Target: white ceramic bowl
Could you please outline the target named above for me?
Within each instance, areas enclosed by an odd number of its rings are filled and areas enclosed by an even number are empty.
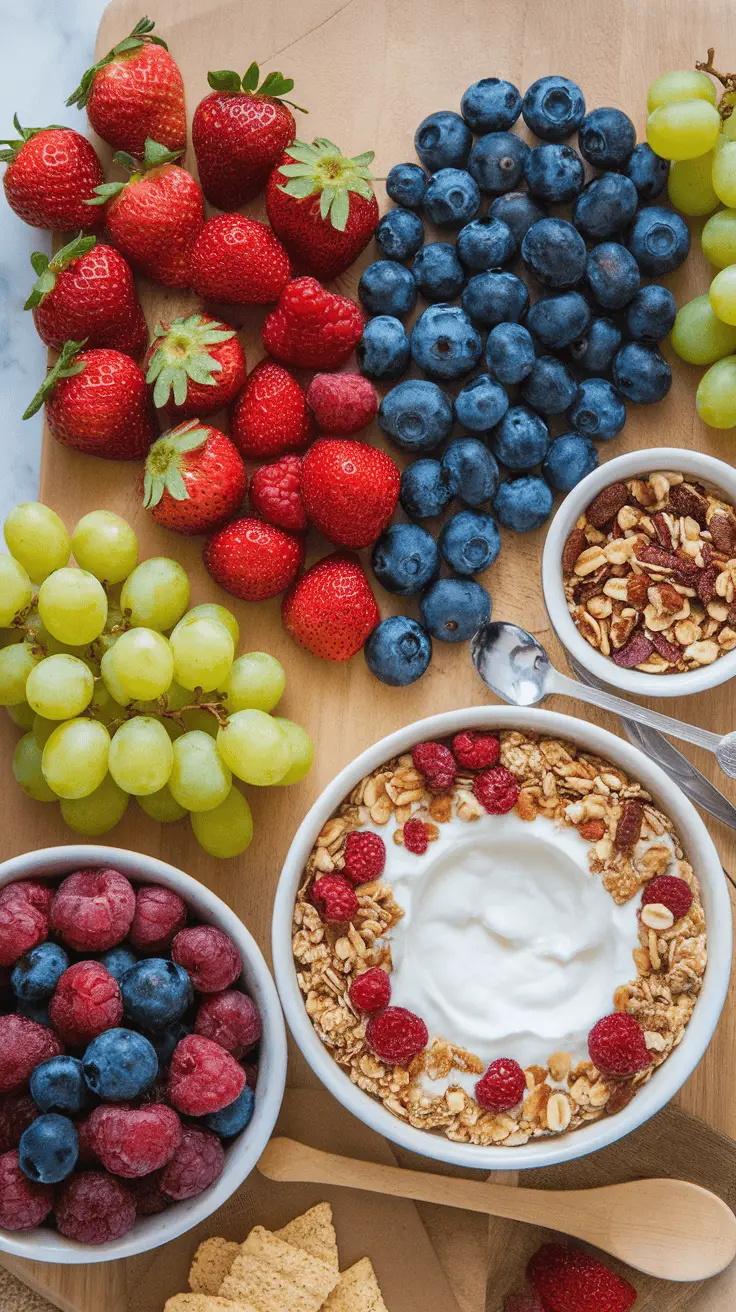
[[[70,844],[28,853],[0,863],[0,886],[22,879],[60,877],[85,867],[110,866],[122,872],[133,882],[160,884],[179,892],[200,922],[217,925],[236,942],[244,966],[240,981],[259,1007],[263,1024],[255,1108],[249,1127],[226,1149],[223,1173],[205,1192],[190,1200],[175,1203],[165,1212],[138,1220],[131,1231],[120,1239],[100,1246],[86,1245],[69,1239],[53,1230],[40,1227],[26,1231],[0,1230],[0,1250],[36,1261],[69,1264],[82,1264],[118,1260],[161,1246],[195,1226],[227,1201],[255,1166],[271,1134],[282,1102],[286,1076],[287,1057],[285,1029],[277,992],[260,948],[235,913],[218,897],[194,879],[159,859],[122,849],[93,845]]]
[[[695,451],[663,447],[630,452],[606,462],[587,476],[568,493],[558,510],[548,531],[542,559],[542,583],[547,610],[559,639],[576,660],[598,678],[627,692],[642,696],[669,697],[698,693],[727,681],[736,674],[736,649],[722,656],[710,665],[684,673],[664,675],[647,674],[637,670],[620,668],[613,660],[600,654],[580,634],[569,612],[565,598],[561,562],[564,545],[579,516],[602,490],[613,483],[659,470],[679,472],[721,491],[726,499],[736,505],[736,469],[718,459]]]
[[[388,1139],[422,1156],[468,1168],[512,1171],[558,1164],[604,1148],[639,1127],[675,1095],[700,1061],[712,1037],[727,994],[731,969],[732,935],[730,902],[719,856],[697,811],[665,772],[634,747],[595,725],[556,713],[533,709],[485,706],[445,713],[414,723],[376,743],[337,775],[313,805],[295,836],[282,871],[274,906],[272,944],[276,982],[291,1032],[312,1069],[327,1088],[352,1114]],[[565,1135],[540,1139],[515,1148],[485,1147],[454,1143],[439,1133],[412,1128],[351,1082],[321,1042],[308,1017],[297,981],[291,950],[293,906],[305,863],[319,830],[352,788],[370,771],[421,741],[445,737],[468,727],[498,730],[517,728],[563,737],[620,765],[650,791],[675,824],[701,884],[709,937],[709,960],[702,992],[681,1044],[623,1111]]]

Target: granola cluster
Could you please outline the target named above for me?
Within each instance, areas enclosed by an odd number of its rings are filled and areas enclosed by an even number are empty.
[[[556,1052],[525,1070],[527,1093],[519,1106],[501,1115],[484,1110],[466,1089],[452,1082],[452,1071],[483,1075],[483,1061],[443,1036],[430,1036],[429,1046],[404,1066],[383,1063],[366,1044],[366,1017],[352,1005],[348,990],[355,978],[373,966],[392,972],[391,931],[403,914],[385,878],[356,887],[358,911],[349,925],[324,924],[309,895],[314,880],[343,870],[347,834],[369,824],[392,829],[392,842],[403,844],[405,823],[419,819],[426,825],[430,843],[454,815],[471,825],[485,813],[473,790],[473,776],[459,771],[452,789],[442,793],[430,790],[408,754],[390,761],[363,779],[323,828],[308,859],[293,916],[293,955],[306,1010],[321,1040],[359,1088],[380,1099],[389,1110],[416,1128],[440,1131],[453,1141],[484,1145],[518,1146],[532,1139],[574,1129],[622,1109],[681,1041],[699,994],[706,965],[706,930],[698,883],[670,819],[657,809],[649,794],[619,768],[562,740],[514,731],[500,734],[500,762],[520,784],[515,811],[527,823],[541,816],[561,826],[574,826],[589,845],[589,866],[618,904],[628,901],[656,876],[669,875],[685,880],[693,895],[688,913],[676,922],[667,907],[654,902],[641,908],[638,942],[633,948],[632,977],[616,989],[611,1008],[634,1016],[642,1027],[651,1064],[628,1079],[607,1078],[588,1060],[574,1062],[570,1053]],[[424,1079],[449,1079],[447,1090],[438,1097],[427,1092]]]
[[[655,472],[646,477],[617,482],[604,489],[578,520],[565,545],[562,560],[566,601],[573,621],[587,643],[620,666],[655,675],[681,673],[709,665],[736,647],[736,512],[733,506],[699,483],[686,481],[681,473]]]

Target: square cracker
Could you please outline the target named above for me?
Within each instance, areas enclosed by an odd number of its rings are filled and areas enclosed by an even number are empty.
[[[324,1301],[324,1296],[317,1295],[290,1280],[274,1267],[261,1259],[241,1250],[221,1288],[220,1295],[254,1308],[259,1312],[318,1312]],[[336,1282],[334,1274],[330,1271],[330,1290]]]
[[[240,1244],[218,1237],[212,1237],[202,1242],[196,1250],[189,1273],[189,1285],[192,1292],[213,1295],[217,1295],[223,1281],[230,1270],[233,1262],[240,1249]]]
[[[274,1232],[277,1237],[323,1261],[337,1272],[339,1267],[337,1242],[330,1203],[324,1202],[317,1205]]]
[[[196,1292],[178,1294],[167,1300],[163,1312],[258,1312],[253,1306],[245,1303],[232,1301],[228,1298],[208,1295]]]
[[[370,1258],[363,1258],[341,1274],[337,1285],[324,1303],[322,1312],[387,1312]]]
[[[241,1248],[241,1253],[257,1258],[272,1267],[287,1279],[305,1289],[319,1300],[317,1307],[321,1304],[334,1287],[338,1277],[338,1270],[320,1259],[289,1243],[262,1227],[256,1225]]]

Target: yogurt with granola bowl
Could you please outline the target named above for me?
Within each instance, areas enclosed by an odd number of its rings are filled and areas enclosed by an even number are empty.
[[[293,956],[308,1016],[318,1036],[353,1083],[411,1126],[442,1133],[456,1143],[513,1147],[576,1129],[624,1108],[681,1041],[700,992],[706,967],[706,930],[698,882],[671,820],[623,769],[564,740],[526,732],[467,730],[448,740],[422,743],[364,777],[322,828],[308,859],[293,915]]]

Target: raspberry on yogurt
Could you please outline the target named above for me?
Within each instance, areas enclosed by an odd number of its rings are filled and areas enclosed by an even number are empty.
[[[195,1023],[195,1032],[208,1038],[219,1044],[239,1060],[252,1049],[261,1037],[262,1025],[260,1014],[256,1005],[249,996],[236,990],[226,990],[220,993],[208,995],[201,1002]]]
[[[499,1058],[490,1063],[486,1071],[475,1087],[475,1097],[480,1106],[486,1110],[496,1113],[507,1111],[519,1104],[526,1093],[526,1080],[524,1072],[518,1062],[510,1058]]]
[[[147,1175],[162,1168],[173,1156],[181,1140],[182,1129],[178,1114],[167,1106],[155,1103],[137,1108],[122,1104],[102,1105],[94,1109],[88,1120],[88,1131],[92,1148],[97,1158],[108,1171],[124,1178],[134,1178]]]
[[[686,881],[675,876],[661,875],[654,878],[644,888],[641,901],[642,907],[652,904],[659,904],[665,906],[677,921],[688,914],[693,902],[693,894]]]
[[[446,791],[453,787],[457,772],[455,759],[450,749],[439,743],[430,741],[418,744],[412,749],[412,760],[415,767],[425,778],[428,787],[434,791]]]
[[[211,925],[200,925],[182,930],[176,934],[171,947],[171,958],[188,972],[194,988],[200,992],[213,993],[226,989],[238,979],[243,968],[239,952],[233,940],[223,931]]]
[[[101,952],[121,942],[128,932],[135,913],[135,895],[132,885],[124,875],[112,868],[79,870],[62,881],[54,899],[51,914],[51,926],[66,944],[79,952]]]
[[[185,1200],[199,1195],[219,1177],[224,1165],[224,1150],[219,1139],[213,1132],[193,1126],[185,1126],[180,1144],[169,1163],[163,1170],[160,1180],[160,1190],[168,1199]]]
[[[0,1097],[0,1155],[17,1148],[23,1131],[39,1116],[39,1110],[34,1101],[29,1094],[21,1093],[11,1093]]]
[[[637,1020],[626,1012],[609,1014],[599,1020],[590,1032],[588,1042],[590,1059],[602,1074],[610,1077],[619,1078],[630,1076],[647,1068],[651,1060],[642,1029]]]
[[[486,811],[491,814],[505,814],[511,811],[519,798],[520,786],[515,776],[503,766],[497,765],[478,774],[473,782],[473,792]]]
[[[465,769],[481,770],[495,766],[498,762],[500,753],[500,743],[498,737],[490,733],[472,730],[467,730],[456,735],[453,739],[453,753],[458,765]]]
[[[24,1091],[34,1069],[40,1062],[60,1054],[63,1050],[61,1041],[51,1029],[33,1020],[14,1013],[0,1017],[0,1094]]]
[[[244,1070],[225,1049],[211,1039],[194,1033],[183,1038],[175,1049],[169,1069],[168,1094],[173,1107],[182,1114],[199,1117],[216,1112],[227,1106],[238,1097],[246,1081]]]
[[[55,1208],[55,1217],[58,1230],[67,1237],[84,1244],[98,1245],[121,1238],[131,1230],[137,1217],[133,1195],[121,1181],[106,1173],[97,1171],[85,1171],[71,1176],[59,1188]]]
[[[427,826],[421,819],[415,817],[407,820],[403,827],[403,838],[404,846],[407,850],[416,855],[423,855],[427,850],[429,843],[429,834]]]
[[[353,885],[340,874],[325,874],[313,882],[310,894],[313,904],[319,912],[322,920],[329,924],[340,924],[354,919],[358,909],[358,900]]]
[[[29,881],[25,883],[11,884],[0,890],[0,966],[10,966],[27,952],[46,939],[49,929],[48,905],[44,905],[44,898],[40,895],[51,891]]]
[[[82,961],[68,968],[61,976],[49,1005],[49,1017],[54,1028],[64,1042],[74,1046],[84,1045],[103,1032],[118,1025],[123,1015],[123,1005],[120,990],[116,980],[98,961]]]
[[[131,944],[140,952],[157,955],[169,947],[174,937],[186,925],[187,913],[186,904],[180,896],[172,890],[158,885],[138,887],[135,897],[135,910],[128,936]]]
[[[0,1155],[0,1227],[13,1231],[26,1230],[41,1224],[52,1210],[54,1199],[53,1187],[30,1180],[20,1168],[18,1151],[13,1150]]]
[[[380,967],[372,967],[363,973],[355,977],[350,986],[349,991],[350,1002],[358,1009],[368,1013],[375,1013],[384,1009],[389,1004],[391,995],[391,983],[388,973]]]
[[[392,1065],[407,1065],[418,1053],[426,1048],[429,1038],[427,1027],[422,1019],[407,1009],[400,1007],[387,1007],[383,1012],[371,1017],[366,1029],[366,1042],[378,1058]]]
[[[371,831],[349,831],[345,841],[343,874],[356,886],[379,878],[383,871],[386,863],[386,848],[382,838]]]

